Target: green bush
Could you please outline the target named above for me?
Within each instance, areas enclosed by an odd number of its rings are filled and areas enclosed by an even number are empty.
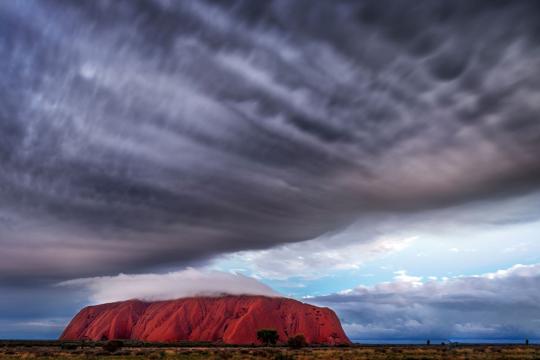
[[[275,345],[277,342],[279,338],[278,332],[274,329],[261,329],[257,331],[257,339],[262,343],[265,345]]]
[[[289,347],[293,348],[294,349],[299,349],[307,346],[308,344],[304,335],[302,334],[298,334],[294,336],[289,338],[287,343]]]

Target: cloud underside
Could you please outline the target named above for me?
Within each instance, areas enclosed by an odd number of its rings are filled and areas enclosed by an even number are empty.
[[[540,265],[516,265],[508,269],[477,276],[467,276],[439,279],[424,279],[399,272],[394,281],[377,285],[373,287],[360,287],[336,294],[308,299],[313,303],[330,307],[336,311],[343,320],[348,336],[353,339],[446,339],[455,338],[490,339],[514,339],[535,338],[540,335],[538,324],[540,320]]]
[[[141,271],[160,265],[188,263],[231,251],[258,249],[315,238],[369,215],[387,212],[412,212],[461,204],[480,199],[495,199],[539,189],[540,179],[540,52],[537,2],[447,1],[438,2],[374,1],[348,2],[257,1],[231,2],[107,1],[68,2],[58,1],[1,2],[0,11],[0,91],[0,240],[2,247],[0,275],[3,279],[68,278]]]

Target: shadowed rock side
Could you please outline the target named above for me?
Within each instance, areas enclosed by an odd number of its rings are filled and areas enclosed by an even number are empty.
[[[334,345],[350,343],[336,315],[331,309],[318,307],[290,299],[259,296],[224,296],[222,297],[196,297],[165,301],[147,302],[132,300],[86,307],[74,317],[61,336],[60,340],[75,340],[86,339],[90,340],[123,339],[164,342],[179,340],[221,342],[229,344],[258,344],[256,336],[257,329],[272,328],[278,330],[280,343],[286,342],[289,337],[299,333],[304,334],[308,343]]]

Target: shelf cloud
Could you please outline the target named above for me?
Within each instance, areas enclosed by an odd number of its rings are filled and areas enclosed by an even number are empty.
[[[151,271],[164,266],[196,264],[224,253],[262,249],[313,239],[375,214],[414,212],[462,204],[481,199],[495,200],[540,189],[540,48],[539,7],[536,1],[422,1],[412,4],[407,1],[195,1],[50,1],[7,1],[0,3],[0,93],[0,238],[1,244],[0,279],[16,284]]]

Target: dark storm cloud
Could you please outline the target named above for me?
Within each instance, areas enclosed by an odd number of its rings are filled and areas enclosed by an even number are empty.
[[[342,293],[308,299],[311,303],[332,307],[344,320],[345,330],[352,339],[440,339],[461,338],[521,339],[540,336],[538,328],[540,305],[540,265],[516,265],[511,268],[479,276],[465,276],[426,281],[400,273],[393,282],[383,283],[373,287],[360,287]]]
[[[257,248],[310,239],[348,224],[367,213],[378,211],[416,211],[536,190],[540,182],[540,72],[540,14],[537,2],[449,1],[432,2],[384,1],[335,2],[313,1],[174,2],[170,1],[48,1],[6,1],[0,4],[0,102],[0,204],[1,278],[14,281],[39,277],[62,279],[127,271],[141,271],[152,266],[193,261],[224,252]]]

